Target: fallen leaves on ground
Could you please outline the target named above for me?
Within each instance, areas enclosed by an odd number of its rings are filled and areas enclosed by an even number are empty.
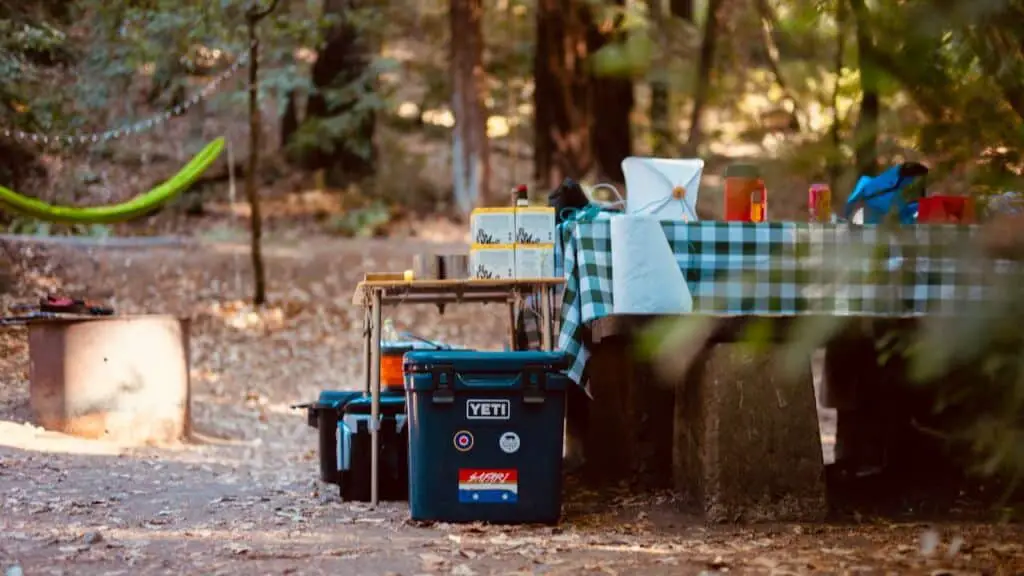
[[[52,434],[28,425],[28,352],[22,327],[0,331],[0,562],[3,576],[31,574],[342,574],[594,574],[849,573],[861,571],[938,574],[1015,573],[1024,570],[1023,533],[1017,526],[888,524],[742,527],[709,526],[681,513],[672,493],[634,494],[627,491],[575,495],[565,506],[566,520],[558,527],[511,527],[410,522],[405,504],[387,502],[374,510],[364,503],[340,503],[336,488],[318,482],[317,438],[293,403],[311,400],[323,389],[361,388],[362,312],[349,305],[354,285],[364,271],[403,270],[425,246],[404,241],[334,241],[293,246],[267,245],[271,303],[258,311],[247,304],[248,262],[243,246],[223,245],[135,250],[52,249],[35,251],[7,304],[57,289],[71,293],[106,294],[120,312],[172,313],[192,319],[193,418],[199,430],[254,443],[186,445],[151,448],[114,447]],[[443,318],[430,306],[402,306],[390,312],[397,326],[428,338],[497,349],[505,333],[504,309],[450,306]]]

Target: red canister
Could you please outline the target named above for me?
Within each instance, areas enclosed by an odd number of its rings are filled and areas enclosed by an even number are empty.
[[[972,224],[976,222],[974,203],[972,197],[960,196],[946,196],[937,195],[922,198],[918,200],[918,223],[940,224],[944,223],[959,224]]]
[[[767,202],[768,194],[763,180],[756,166],[744,164],[736,164],[728,167],[725,172],[724,201],[725,220],[737,222],[767,222]]]

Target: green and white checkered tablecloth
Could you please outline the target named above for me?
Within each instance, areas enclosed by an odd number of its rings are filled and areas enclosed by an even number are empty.
[[[951,226],[916,226],[893,231],[871,226],[783,223],[684,222],[666,221],[661,224],[693,295],[695,312],[722,315],[794,315],[817,314],[856,316],[900,317],[953,312],[968,302],[983,302],[989,292],[993,273],[1002,273],[1010,266],[1005,262],[996,267],[963,258],[958,249],[964,247],[976,228]],[[563,228],[565,289],[561,310],[561,329],[557,347],[568,354],[572,363],[569,376],[580,383],[589,356],[582,328],[594,320],[613,313],[612,267],[609,214],[605,213],[590,222],[568,222]]]

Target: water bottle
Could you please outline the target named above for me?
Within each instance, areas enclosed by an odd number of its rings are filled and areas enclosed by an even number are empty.
[[[394,326],[393,320],[387,317],[384,321],[381,334],[381,343],[391,343],[398,342],[400,338],[398,333]]]

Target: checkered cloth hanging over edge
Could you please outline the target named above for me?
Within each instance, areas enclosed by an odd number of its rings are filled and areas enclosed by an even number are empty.
[[[996,269],[962,258],[959,251],[976,229],[951,226],[906,227],[895,233],[875,227],[787,223],[756,224],[717,222],[686,223],[666,220],[662,225],[694,297],[694,312],[724,315],[791,315],[814,314],[893,317],[952,312],[967,302],[980,302],[988,295],[993,272],[1006,272],[1008,263]],[[570,376],[579,383],[589,356],[582,333],[584,325],[613,312],[611,244],[609,214],[602,214],[592,221],[571,223],[563,228],[565,289],[562,305],[558,348],[567,353],[572,361]]]

